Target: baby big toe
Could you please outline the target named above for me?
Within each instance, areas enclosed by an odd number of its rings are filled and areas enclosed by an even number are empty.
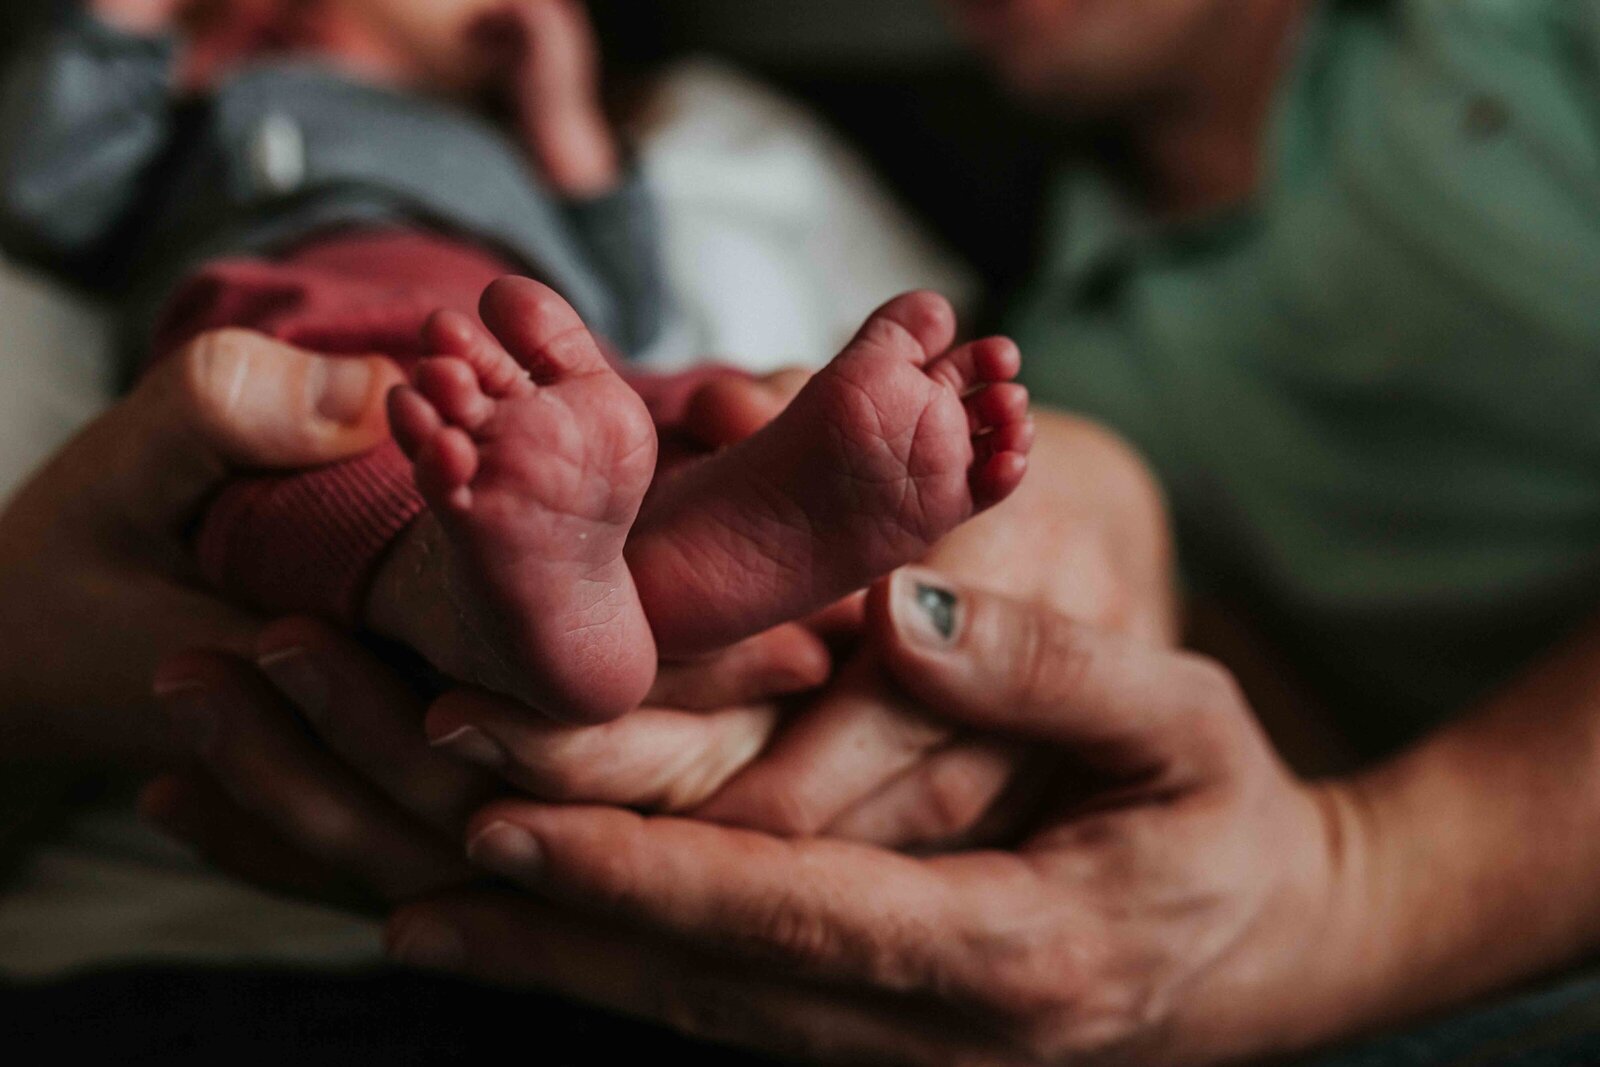
[[[921,366],[947,350],[955,339],[957,325],[954,309],[944,297],[930,291],[915,291],[894,298],[871,315],[847,350],[847,354],[862,346],[891,351]],[[905,343],[908,336],[913,343]]]
[[[498,280],[486,290],[481,303],[482,318],[492,334],[511,356],[541,384],[548,384],[567,376],[600,372],[609,368],[605,356],[577,312],[555,290],[530,279],[509,277]]]

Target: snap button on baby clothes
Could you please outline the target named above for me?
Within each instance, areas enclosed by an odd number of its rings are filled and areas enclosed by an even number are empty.
[[[296,192],[303,184],[306,177],[306,147],[304,134],[299,124],[287,115],[277,113],[265,117],[256,128],[250,146],[250,163],[256,179],[269,191],[282,195]]]

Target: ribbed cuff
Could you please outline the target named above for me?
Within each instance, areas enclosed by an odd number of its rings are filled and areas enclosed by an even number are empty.
[[[196,545],[205,576],[222,590],[263,611],[284,613],[314,611],[350,624],[359,623],[372,579],[387,549],[425,509],[404,456],[391,441],[358,460],[288,475],[257,475],[239,479],[222,492],[206,516]]]

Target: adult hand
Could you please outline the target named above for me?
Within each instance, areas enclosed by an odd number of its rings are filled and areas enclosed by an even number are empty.
[[[507,787],[500,774],[476,770],[431,748],[421,728],[425,702],[396,670],[371,650],[314,620],[298,619],[267,627],[246,657],[216,652],[184,652],[162,663],[155,680],[161,702],[194,762],[187,771],[153,782],[141,805],[147,817],[229,872],[266,887],[334,901],[401,901],[472,878],[460,847],[469,815]],[[644,708],[593,732],[627,731],[627,741],[615,748],[663,757],[658,765],[641,758],[632,781],[653,804],[671,808],[674,790],[692,788],[693,776],[671,760],[683,749],[704,763],[710,750],[705,730],[729,740],[765,735],[774,711],[753,705],[709,714]],[[582,768],[582,744],[597,744],[595,736],[549,724],[507,705],[518,728],[564,735],[565,767]],[[730,746],[725,758],[742,765],[752,753]]]
[[[489,894],[459,894],[405,909],[392,920],[390,943],[399,960],[500,982],[533,984],[679,1027],[706,1038],[809,1059],[902,1063],[1204,1063],[1300,1045],[1348,1026],[1349,992],[1362,978],[1353,935],[1368,916],[1345,891],[1362,858],[1345,797],[1295,782],[1266,744],[1228,673],[1207,661],[1095,630],[1033,605],[947,586],[935,576],[905,571],[876,591],[869,624],[874,645],[898,683],[935,711],[967,727],[1054,749],[1063,762],[1036,827],[1016,848],[918,859],[849,842],[781,837],[616,809],[499,801],[473,819],[470,853],[479,864],[536,892],[542,903]]]
[[[828,835],[900,848],[943,848],[1004,833],[1051,762],[1013,741],[982,736],[930,718],[889,677],[872,648],[858,652],[819,696],[780,715],[744,713],[672,718],[669,744],[660,721],[628,720],[606,728],[547,728],[530,724],[513,705],[475,693],[453,693],[436,704],[427,721],[430,736],[464,756],[503,770],[518,788],[549,800],[616,804],[681,814],[786,836]],[[927,565],[973,585],[1016,596],[1157,645],[1174,641],[1177,627],[1170,580],[1170,548],[1161,496],[1138,457],[1108,434],[1078,420],[1042,413],[1035,452],[1053,477],[1026,482],[1015,498],[965,526],[934,549]],[[710,445],[731,443],[758,429],[779,410],[804,378],[789,373],[758,383],[733,378],[711,383],[691,407],[690,424],[713,435]],[[846,604],[829,623],[836,636],[848,632],[855,620]]]
[[[0,517],[0,700],[5,716],[0,755],[154,758],[167,754],[166,731],[151,714],[150,680],[161,658],[190,646],[249,650],[259,623],[202,589],[190,553],[187,532],[211,493],[239,468],[312,466],[360,454],[388,436],[382,397],[401,376],[391,364],[379,359],[324,359],[241,330],[204,335],[154,369],[134,392],[87,427],[22,488]]]
[[[275,889],[323,899],[395,902],[471,880],[459,843],[467,815],[503,788],[496,777],[472,771],[430,749],[419,728],[425,702],[398,673],[359,643],[314,620],[302,619],[278,623],[263,631],[247,658],[218,653],[187,652],[163,662],[155,679],[161,702],[193,760],[189,769],[151,784],[140,807],[148,818],[233,875]]]

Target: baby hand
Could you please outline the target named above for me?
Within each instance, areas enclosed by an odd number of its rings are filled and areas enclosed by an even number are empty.
[[[134,34],[154,36],[172,30],[189,7],[194,7],[195,0],[91,0],[91,9],[96,16],[116,28]]]
[[[600,102],[600,50],[584,5],[576,0],[512,0],[478,18],[469,28],[469,38],[489,66],[496,71],[527,148],[555,190],[570,197],[596,196],[614,188],[620,178],[619,149]]]

